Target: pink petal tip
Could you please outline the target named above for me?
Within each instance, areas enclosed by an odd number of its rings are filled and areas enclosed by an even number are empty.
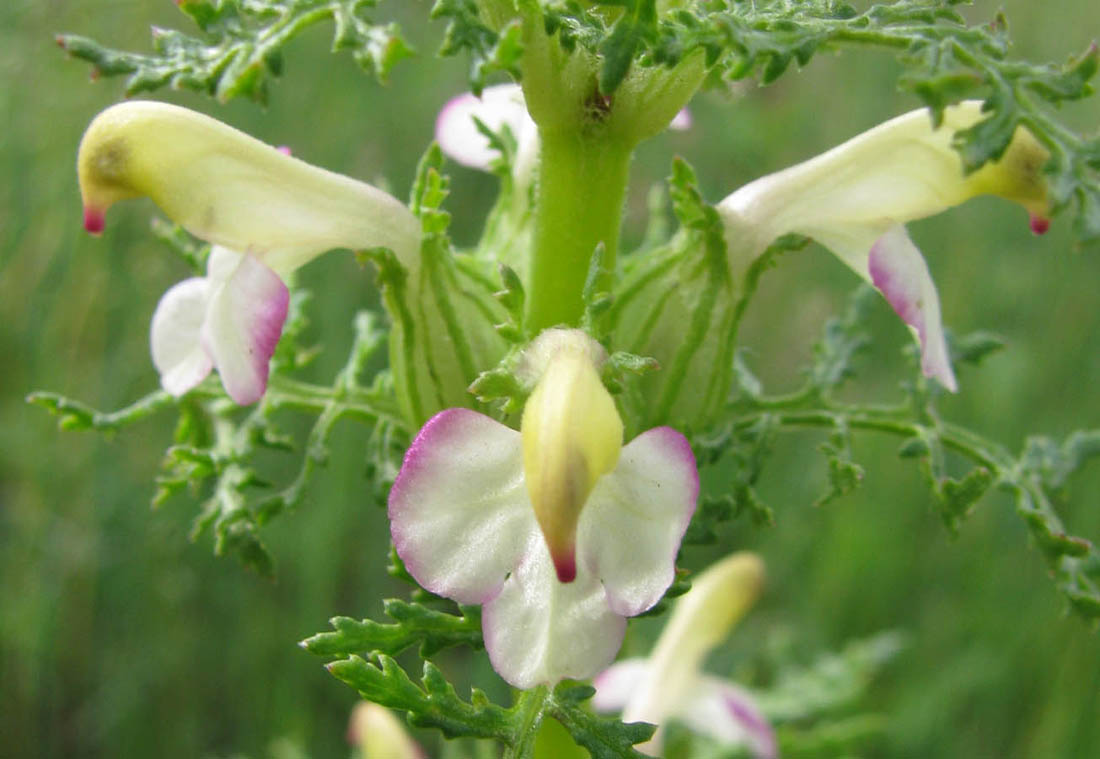
[[[1032,232],[1036,235],[1043,235],[1049,230],[1050,224],[1050,219],[1045,217],[1034,214],[1030,214],[1030,227]]]

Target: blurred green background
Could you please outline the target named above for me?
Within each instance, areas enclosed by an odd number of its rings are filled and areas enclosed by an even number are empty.
[[[118,206],[101,240],[83,235],[73,161],[81,132],[96,112],[123,97],[119,81],[88,82],[88,66],[68,60],[52,41],[58,31],[84,34],[133,50],[147,50],[149,24],[188,27],[169,0],[8,0],[0,6],[0,541],[0,755],[7,757],[208,757],[348,754],[343,732],[355,696],[294,645],[337,614],[380,617],[381,597],[405,592],[385,577],[387,534],[383,513],[368,501],[362,471],[363,430],[346,425],[334,437],[332,461],[301,509],[274,522],[264,535],[278,562],[278,580],[267,582],[212,554],[210,540],[187,541],[195,503],[180,497],[153,513],[147,504],[173,419],[165,414],[110,439],[59,431],[51,418],[22,400],[33,389],[57,390],[105,409],[120,407],[156,386],[147,346],[148,320],[161,293],[187,272],[147,231],[155,208],[146,202]],[[943,528],[915,468],[896,458],[897,440],[861,436],[855,452],[868,470],[862,489],[821,509],[810,506],[823,487],[823,460],[813,452],[820,439],[809,434],[782,441],[760,487],[778,517],[775,528],[730,527],[731,546],[762,551],[771,573],[763,601],[735,634],[725,658],[748,659],[783,638],[810,654],[889,627],[908,632],[911,644],[877,681],[862,708],[887,716],[890,732],[868,755],[886,757],[1091,757],[1100,754],[1100,638],[1066,611],[1007,496],[990,494],[954,540]],[[943,414],[1018,449],[1029,433],[1060,435],[1100,423],[1100,258],[1075,251],[1065,217],[1043,238],[1031,237],[1022,210],[982,199],[911,229],[938,282],[946,320],[961,332],[987,328],[1007,337],[1008,349],[960,377],[962,392],[942,403]],[[220,106],[185,93],[157,95],[216,116],[311,162],[390,187],[403,197],[440,105],[464,87],[465,63],[433,58],[442,28],[424,24],[429,2],[384,3],[379,15],[396,12],[422,56],[397,68],[387,89],[362,76],[348,57],[328,55],[330,29],[316,28],[288,48],[285,75],[266,109],[246,102]],[[697,125],[688,133],[664,136],[645,146],[636,165],[627,239],[638,239],[648,185],[666,175],[673,153],[693,163],[712,202],[757,175],[805,158],[918,103],[895,89],[897,66],[884,54],[861,52],[841,57],[825,55],[771,87],[701,95],[693,105]],[[774,391],[793,387],[824,319],[839,308],[856,279],[831,257],[814,248],[791,257],[765,281],[744,327],[751,362]],[[302,282],[316,293],[312,334],[330,348],[311,371],[329,378],[350,342],[349,314],[373,300],[372,276],[343,254],[307,266]],[[1021,57],[1058,60],[1100,35],[1095,1],[1004,2]],[[870,324],[876,339],[859,392],[886,398],[904,371],[898,355],[908,336],[883,303]],[[450,206],[458,242],[475,239],[494,180],[455,166]],[[1077,479],[1066,522],[1075,533],[1100,540],[1099,476]],[[1100,100],[1065,109],[1068,121],[1091,130],[1100,124]],[[644,652],[653,624],[631,633],[628,650]],[[1001,4],[980,2],[966,11],[972,20],[988,18]],[[482,669],[476,679],[507,698],[495,676]],[[701,567],[715,552],[693,550],[687,564]],[[467,658],[460,651],[448,659],[457,671]]]

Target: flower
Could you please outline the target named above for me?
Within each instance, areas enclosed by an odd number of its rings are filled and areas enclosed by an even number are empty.
[[[592,676],[613,659],[624,635],[626,620],[657,603],[674,577],[674,558],[695,506],[699,480],[688,440],[670,428],[654,428],[622,446],[622,421],[597,372],[605,357],[603,349],[580,330],[548,329],[525,352],[518,374],[534,385],[518,431],[468,409],[447,409],[426,422],[408,451],[388,500],[394,546],[413,577],[426,589],[465,604],[483,604],[483,638],[493,666],[506,681],[519,688]]]
[[[441,110],[437,118],[435,130],[436,139],[444,153],[462,165],[489,172],[497,156],[486,135],[476,126],[478,121],[491,132],[500,133],[506,126],[516,141],[516,156],[513,169],[514,176],[524,178],[517,184],[528,184],[538,153],[538,128],[528,113],[521,86],[514,84],[502,84],[484,88],[480,97],[470,93],[464,93],[449,100]],[[688,130],[692,124],[691,112],[685,108],[679,111],[669,124],[669,128],[678,131]]]
[[[747,691],[725,680],[700,673],[700,666],[708,651],[723,641],[732,627],[755,601],[763,584],[764,568],[759,556],[743,552],[734,554],[708,568],[693,583],[693,588],[678,601],[649,659],[620,660],[595,678],[596,693],[592,702],[596,711],[621,712],[624,722],[646,721],[660,726],[655,736],[639,750],[659,756],[664,725],[672,718],[683,722],[691,729],[726,744],[746,745],[759,759],[770,759],[778,755],[773,730]]]
[[[423,759],[425,755],[419,745],[411,738],[399,719],[389,709],[368,701],[360,701],[355,706],[350,717],[347,736],[349,743],[356,747],[355,756],[361,759]]]
[[[1032,229],[1038,234],[1047,230],[1048,197],[1042,170],[1049,154],[1025,128],[1018,128],[1003,157],[968,175],[953,144],[957,134],[983,120],[981,102],[969,101],[944,109],[942,125],[935,126],[927,109],[915,110],[884,123],[815,158],[750,183],[725,198],[717,207],[725,223],[731,266],[745,266],[778,237],[790,233],[808,235],[832,251],[861,276],[874,284],[920,341],[922,372],[953,392],[957,387],[944,338],[938,295],[922,255],[907,234],[904,223],[941,212],[980,194],[993,194],[1021,204],[1031,213]]]
[[[116,201],[148,195],[167,215],[196,236],[214,244],[206,277],[186,280],[167,292],[157,308],[151,331],[152,353],[165,389],[176,396],[189,391],[216,365],[229,395],[242,405],[256,401],[266,389],[268,366],[286,316],[288,293],[284,280],[295,269],[331,248],[390,248],[405,270],[416,272],[419,262],[420,222],[401,202],[377,188],[308,164],[200,113],[163,103],[134,101],[110,107],[95,118],[84,134],[77,158],[86,230],[101,233],[106,212]]]

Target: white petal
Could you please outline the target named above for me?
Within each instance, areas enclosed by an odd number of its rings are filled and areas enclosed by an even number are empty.
[[[676,131],[684,131],[690,129],[693,123],[693,118],[689,109],[685,107],[679,111],[669,124],[669,128]]]
[[[634,616],[649,608],[659,600],[674,578],[674,562],[681,540],[695,509],[699,486],[696,464],[689,444],[685,437],[668,426],[646,431],[623,448],[617,468],[599,480],[582,512],[578,527],[577,550],[582,566],[604,583],[612,610],[625,616]]]
[[[516,140],[521,153],[527,155],[538,129],[527,113],[521,88],[513,83],[484,88],[480,99],[469,92],[452,98],[439,113],[435,131],[436,139],[444,153],[460,164],[486,172],[498,154],[489,147],[489,141],[478,129],[474,120],[478,119],[493,132],[499,132],[506,125]]]
[[[608,665],[620,648],[627,620],[611,611],[602,584],[589,573],[580,569],[574,581],[566,584],[559,582],[547,548],[537,530],[531,533],[523,560],[505,583],[499,595],[484,606],[482,619],[485,645],[494,669],[511,685],[524,689],[540,684],[553,684],[564,678],[587,679]]]
[[[213,245],[207,261],[207,278],[212,282],[221,284],[228,281],[237,269],[241,262],[243,254],[218,245]]]
[[[687,699],[683,701],[674,716],[694,731],[711,737],[725,745],[747,745],[757,759],[774,759],[778,754],[774,732],[749,692],[726,681],[711,677],[704,677],[699,680]]]
[[[496,596],[508,575],[520,562],[532,536],[541,540],[524,484],[520,433],[469,409],[455,408],[440,412],[425,424],[409,449],[389,497],[388,508],[394,545],[409,572],[426,589],[464,603],[483,603]]]
[[[591,701],[592,708],[600,712],[619,712],[630,701],[631,697],[646,678],[650,671],[647,658],[632,658],[617,661],[594,678],[592,685],[597,690]]]
[[[150,333],[152,360],[160,375],[162,387],[174,396],[182,395],[199,384],[209,374],[214,362],[201,344],[200,331],[207,312],[211,289],[206,279],[197,277],[185,280],[173,286],[162,296],[152,318]]]
[[[280,336],[289,304],[289,291],[279,276],[253,256],[243,256],[228,280],[214,290],[201,332],[202,343],[214,360],[227,393],[237,403],[247,405],[259,399],[266,389],[270,360]]]
[[[936,379],[951,392],[957,391],[957,384],[950,361],[942,324],[938,294],[924,259],[902,225],[895,225],[871,246],[868,268],[872,282],[882,293],[897,313],[915,332],[921,346],[921,367],[924,375]]]

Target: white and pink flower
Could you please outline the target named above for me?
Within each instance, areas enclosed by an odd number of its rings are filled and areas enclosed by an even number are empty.
[[[465,604],[482,604],[484,641],[494,668],[506,681],[520,688],[590,677],[614,659],[622,640],[627,619],[654,606],[672,582],[678,546],[694,511],[699,486],[694,457],[684,436],[668,427],[648,430],[623,447],[621,420],[597,373],[603,350],[579,330],[547,330],[529,348],[525,361],[534,385],[519,432],[469,409],[447,409],[426,422],[410,448],[388,500],[393,541],[410,574],[426,589]]]
[[[674,720],[725,745],[743,745],[758,759],[773,759],[779,754],[773,729],[749,692],[735,683],[700,672],[704,657],[728,636],[729,631],[759,596],[765,574],[762,562],[756,555],[742,552],[732,555],[708,568],[694,580],[692,589],[678,601],[650,657],[620,660],[596,677],[593,683],[597,690],[591,704],[598,711],[620,713],[624,722],[644,721],[658,725],[658,732],[638,749],[654,756],[660,755],[666,724]]]
[[[905,230],[904,223],[938,213],[978,195],[993,194],[1021,204],[1030,214],[1032,230],[1039,234],[1047,230],[1049,203],[1042,169],[1049,154],[1024,127],[1019,128],[1003,157],[968,175],[953,144],[954,136],[985,118],[979,101],[968,101],[945,109],[942,124],[935,126],[927,109],[920,109],[892,119],[808,161],[751,182],[725,198],[717,207],[725,223],[732,267],[745,267],[776,238],[789,233],[806,234],[830,250],[857,273],[877,287],[920,342],[922,372],[953,392],[957,387],[943,331],[938,295],[925,261]]]
[[[200,113],[163,103],[132,100],[100,112],[86,130],[77,156],[86,230],[102,232],[106,210],[118,200],[147,195],[171,218],[194,235],[214,244],[206,277],[189,279],[170,289],[158,305],[151,331],[152,354],[165,389],[178,396],[196,386],[213,367],[218,369],[228,394],[242,405],[260,399],[266,387],[269,363],[286,317],[288,294],[284,279],[297,268],[332,248],[389,247],[408,271],[418,269],[420,230],[418,219],[400,202],[377,188],[309,164]]]

